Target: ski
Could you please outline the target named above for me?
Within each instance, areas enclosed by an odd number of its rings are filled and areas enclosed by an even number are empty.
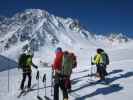
[[[95,81],[90,81],[92,82],[88,81],[86,82],[89,82],[90,85],[102,84],[103,85],[110,85],[108,81],[106,80],[99,80]]]
[[[18,98],[19,98],[27,91],[25,90],[21,90],[21,91],[17,97]]]
[[[23,96],[25,96],[30,92],[34,90],[35,89],[30,89],[26,90],[23,94]]]
[[[52,99],[46,96],[45,97],[44,95],[44,100],[52,100]],[[43,100],[43,98],[41,96],[37,96],[37,99],[39,100]]]
[[[45,100],[53,100],[47,96],[44,96]]]
[[[43,100],[43,98],[39,96],[37,96],[37,99],[39,100]]]

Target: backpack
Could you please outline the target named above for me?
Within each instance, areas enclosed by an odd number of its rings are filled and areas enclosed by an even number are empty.
[[[109,58],[109,57],[107,53],[102,53],[103,61],[103,62],[105,65],[109,65],[109,61],[110,63]]]
[[[73,63],[72,68],[76,68],[77,66],[77,59],[75,55],[73,57]]]
[[[24,53],[20,55],[18,63],[19,67],[19,68],[23,68],[25,65],[26,67],[27,55]]]
[[[72,65],[73,63],[71,58],[69,54],[65,55],[63,55],[62,66],[62,70],[61,71],[62,75],[64,75],[69,76],[72,72]]]

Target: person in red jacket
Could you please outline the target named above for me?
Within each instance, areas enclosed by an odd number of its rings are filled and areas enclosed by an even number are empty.
[[[65,87],[64,82],[64,78],[62,74],[61,76],[62,65],[63,53],[62,48],[58,47],[56,50],[56,56],[54,60],[54,62],[52,66],[52,68],[54,72],[54,96],[53,100],[59,100],[59,87],[60,87],[63,93],[63,100],[68,100],[68,93],[66,88]]]
[[[62,64],[63,53],[61,48],[59,46],[56,50],[56,56],[54,60],[54,62],[52,66],[54,71],[58,73],[61,73],[59,71],[61,70]]]

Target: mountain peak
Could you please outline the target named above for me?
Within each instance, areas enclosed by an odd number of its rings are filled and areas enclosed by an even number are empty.
[[[35,14],[39,16],[39,15],[42,16],[43,14],[48,15],[50,14],[45,10],[37,9],[26,9],[24,12],[24,13],[29,14]]]
[[[83,41],[85,40],[85,42],[90,35],[88,31],[83,31],[78,20],[74,20],[71,18],[65,18],[54,16],[53,14],[49,14],[47,11],[38,9],[26,9],[25,11],[17,13],[16,15],[11,18],[8,19],[6,24],[3,25],[6,27],[2,28],[3,24],[1,26],[0,24],[0,29],[5,30],[7,31],[1,31],[0,34],[2,36],[0,39],[0,41],[2,45],[0,45],[0,49],[2,49],[1,51],[5,50],[5,49],[7,50],[13,46],[18,43],[23,43],[21,42],[29,41],[27,45],[29,45],[33,50],[37,50],[41,47],[48,44],[54,45],[60,43],[62,43],[68,45],[72,45],[73,42],[79,42],[79,43]],[[26,45],[21,48],[26,47],[27,47]],[[80,42],[78,41],[80,40]],[[87,38],[84,38],[85,37]]]
[[[17,13],[17,14],[10,18],[9,18],[1,23],[0,24],[0,52],[7,50],[8,50],[14,46],[14,45],[23,44],[21,48],[26,48],[28,44],[28,47],[29,45],[31,49],[35,51],[38,51],[40,48],[41,47],[49,45],[55,46],[61,44],[66,45],[70,47],[77,44],[79,46],[84,45],[90,43],[91,46],[97,44],[92,37],[91,33],[86,30],[81,26],[80,22],[76,19],[68,18],[70,17],[65,18],[56,16],[47,12],[47,11],[39,9],[26,9],[25,11]],[[100,38],[102,40],[105,39],[112,42],[115,42],[115,40],[122,41],[126,41],[129,39],[126,37],[122,35],[124,34],[111,34],[111,35],[107,37],[105,36],[101,36]],[[7,18],[1,17],[2,19],[6,19]],[[99,37],[98,35],[95,36]],[[105,37],[103,38],[101,38],[101,37]]]

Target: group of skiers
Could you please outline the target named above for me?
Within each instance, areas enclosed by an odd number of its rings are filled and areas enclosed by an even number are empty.
[[[63,95],[63,100],[68,100],[68,93],[71,92],[71,82],[70,78],[72,73],[72,69],[76,67],[77,65],[77,59],[74,53],[67,51],[63,51],[61,47],[58,47],[55,52],[55,56],[53,64],[51,65],[52,67],[52,76],[54,80],[54,86],[53,84],[54,89],[54,93],[53,100],[59,100],[59,88],[61,88]],[[21,69],[22,67],[23,73],[23,78],[20,87],[22,91],[24,88],[24,84],[26,77],[27,75],[28,77],[28,88],[31,88],[31,71],[32,73],[31,66],[32,66],[37,69],[39,68],[34,64],[33,65],[32,59],[34,55],[29,51],[27,52],[22,54],[19,59],[19,65]],[[100,77],[100,80],[105,80],[105,76],[107,75],[106,67],[109,63],[109,58],[107,54],[108,53],[105,53],[103,49],[99,48],[98,50],[97,48],[97,52],[96,54],[91,62],[92,65],[96,65],[97,69],[96,74],[97,77]]]

